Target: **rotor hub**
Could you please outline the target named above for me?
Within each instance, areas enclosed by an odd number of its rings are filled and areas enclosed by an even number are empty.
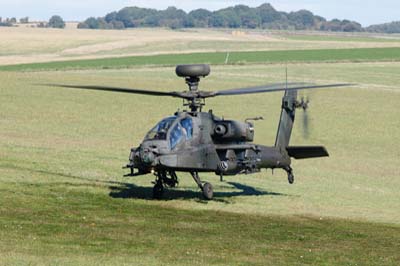
[[[206,64],[193,64],[189,65],[178,65],[176,68],[176,72],[177,76],[182,77],[189,78],[187,77],[194,78],[205,77],[209,75],[210,73],[210,66]]]

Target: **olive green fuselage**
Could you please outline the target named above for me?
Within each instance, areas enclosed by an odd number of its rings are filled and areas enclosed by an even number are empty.
[[[233,175],[241,173],[251,173],[259,171],[262,168],[283,168],[290,165],[290,159],[286,151],[276,147],[269,147],[252,143],[254,136],[254,131],[253,124],[249,122],[243,122],[231,120],[223,120],[213,115],[212,112],[200,112],[194,113],[184,112],[180,112],[170,119],[172,121],[164,134],[162,139],[155,137],[151,138],[147,137],[137,149],[133,149],[132,159],[135,166],[143,172],[166,170],[193,172],[214,172],[221,175]],[[182,121],[187,121],[191,120],[190,134],[182,125]],[[176,144],[173,140],[174,136],[181,134]],[[177,129],[181,132],[176,133]]]

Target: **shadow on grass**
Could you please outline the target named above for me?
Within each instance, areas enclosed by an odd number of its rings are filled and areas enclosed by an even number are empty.
[[[114,198],[128,198],[149,199],[153,199],[153,187],[148,187],[138,186],[134,184],[126,184],[118,186],[109,186],[112,191],[108,194]],[[288,196],[288,195],[276,192],[271,192],[267,191],[259,190],[253,187],[238,183],[234,182],[228,182],[226,183],[241,191],[234,191],[224,192],[214,191],[214,201],[220,201],[225,202],[223,198],[229,198],[239,196],[260,196],[264,195],[279,196]],[[197,199],[201,198],[201,191],[182,190],[170,189],[166,189],[163,196],[162,200],[185,199]]]
[[[147,200],[153,199],[153,188],[150,186],[138,186],[132,183],[104,180],[100,180],[82,177],[74,175],[61,173],[50,171],[33,169],[24,167],[11,166],[7,167],[20,170],[31,171],[38,173],[49,175],[53,175],[76,180],[85,181],[85,183],[57,182],[53,184],[69,186],[102,186],[107,187],[111,190],[109,196],[113,198],[126,198],[149,199]],[[261,196],[265,195],[276,196],[291,196],[289,195],[280,193],[261,190],[236,182],[226,182],[238,191],[222,191],[224,192],[214,191],[214,201],[218,201],[227,203],[229,202],[224,199],[239,196]],[[187,199],[198,199],[198,201],[206,203],[208,201],[201,200],[202,194],[200,190],[193,191],[189,190],[171,189],[165,189],[165,190],[162,200]],[[32,185],[39,185],[37,184],[29,184]]]

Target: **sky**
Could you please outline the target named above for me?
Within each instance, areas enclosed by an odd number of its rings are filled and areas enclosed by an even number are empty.
[[[303,9],[309,10],[315,14],[330,19],[336,18],[354,20],[360,23],[364,26],[394,21],[400,21],[400,1],[398,0],[299,0],[252,0],[248,1],[226,0],[148,0],[39,0],[0,0],[0,17],[16,17],[18,18],[28,16],[31,20],[35,19],[40,20],[48,20],[51,16],[56,14],[61,16],[68,21],[80,21],[92,16],[99,17],[127,6],[135,6],[162,9],[172,6],[188,11],[199,8],[204,8],[210,10],[216,10],[233,5],[242,4],[255,7],[267,2],[271,3],[278,11],[284,11],[288,12]]]

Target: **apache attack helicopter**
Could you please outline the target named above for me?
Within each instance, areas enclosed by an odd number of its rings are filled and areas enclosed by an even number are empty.
[[[55,85],[60,87],[107,91],[156,96],[182,98],[189,110],[177,112],[173,115],[163,119],[147,133],[142,143],[136,148],[132,148],[126,168],[130,169],[128,176],[137,176],[152,173],[156,176],[154,183],[153,194],[154,198],[161,198],[165,186],[174,187],[178,184],[178,178],[176,172],[189,172],[198,186],[202,191],[205,198],[209,200],[213,198],[213,189],[210,183],[203,183],[199,176],[199,172],[212,172],[220,176],[222,182],[224,176],[231,175],[256,173],[263,169],[271,169],[280,168],[287,172],[289,184],[295,182],[290,158],[301,159],[329,156],[327,150],[322,146],[289,146],[296,109],[300,108],[304,110],[308,109],[308,100],[297,100],[297,90],[347,86],[351,84],[314,85],[303,83],[285,83],[254,87],[233,89],[218,91],[203,91],[198,88],[201,77],[209,76],[210,70],[209,65],[198,64],[196,65],[177,65],[176,70],[177,75],[184,78],[190,90],[181,92],[174,91],[169,92],[99,86]],[[222,119],[214,115],[212,111],[202,112],[202,108],[205,104],[205,99],[213,97],[271,92],[284,91],[281,114],[275,144],[271,147],[254,144],[254,124],[250,121],[262,119],[261,117],[239,121]]]

